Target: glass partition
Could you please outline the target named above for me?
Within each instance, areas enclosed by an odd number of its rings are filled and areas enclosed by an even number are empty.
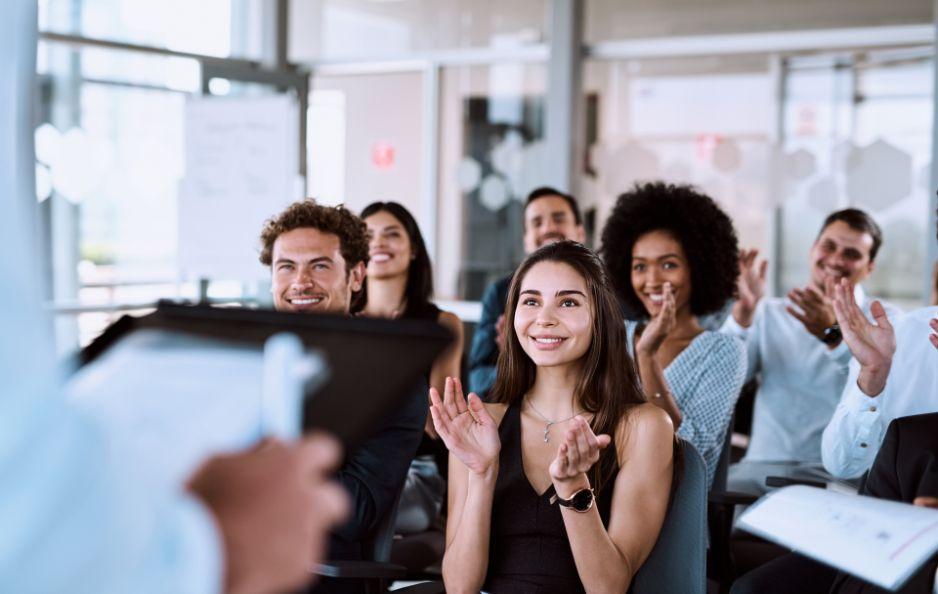
[[[262,32],[259,24],[264,20],[265,0],[162,0],[158,2],[141,2],[137,0],[39,0],[39,30],[128,43],[185,52],[221,57],[260,58],[262,54]]]
[[[774,94],[775,81],[765,57],[743,58],[699,58],[675,60],[588,61],[584,75],[587,149],[580,178],[581,200],[590,220],[595,220],[594,241],[618,196],[640,181],[660,179],[675,183],[692,183],[713,197],[734,219],[742,244],[765,250],[772,206],[771,166],[774,142],[773,129],[777,100]]]
[[[872,214],[883,230],[884,243],[877,257],[877,266],[866,287],[870,294],[892,300],[903,307],[915,307],[922,303],[922,276],[926,266],[926,239],[932,215],[929,211],[932,112],[933,108],[933,65],[925,50],[908,50],[851,56],[830,56],[825,60],[792,60],[788,76],[784,128],[784,157],[788,166],[784,181],[780,241],[780,290],[803,285],[808,275],[807,253],[825,216],[833,210],[850,206],[860,208]]]
[[[492,66],[445,67],[441,76],[438,241],[436,269],[437,294],[442,297],[478,300],[489,283],[509,272],[522,260],[523,200],[529,192],[544,183],[546,162],[545,132],[547,71],[543,64],[506,63]]]
[[[920,0],[895,0],[888,2],[877,0],[788,0],[784,2],[755,2],[751,0],[709,0],[705,2],[649,2],[642,0],[585,0],[585,24],[584,37],[587,43],[673,36],[719,35],[731,33],[746,33],[932,23],[932,3]]]
[[[377,2],[370,0],[292,0],[290,4],[290,59],[294,61],[367,59],[376,60],[389,56],[398,57],[410,53],[484,47],[508,50],[544,42],[549,30],[549,0],[515,0],[508,2],[493,0],[402,0],[391,2]]]

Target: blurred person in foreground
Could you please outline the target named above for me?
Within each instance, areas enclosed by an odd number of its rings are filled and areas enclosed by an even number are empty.
[[[347,504],[339,488],[326,482],[326,474],[338,461],[340,451],[333,440],[320,436],[291,444],[271,440],[249,451],[210,458],[178,491],[153,490],[144,478],[147,471],[108,440],[106,429],[66,402],[56,378],[48,320],[42,313],[36,260],[41,253],[35,240],[34,156],[30,147],[36,48],[36,4],[27,0],[11,0],[0,4],[0,135],[0,229],[6,254],[0,262],[0,378],[0,527],[0,587],[4,592],[143,593],[242,593],[279,592],[309,582],[309,567],[320,559],[327,530],[345,515]]]

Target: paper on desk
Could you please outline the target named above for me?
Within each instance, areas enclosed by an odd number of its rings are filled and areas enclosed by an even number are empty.
[[[125,337],[94,361],[79,370],[67,384],[68,396],[80,407],[100,420],[112,441],[109,455],[128,456],[145,469],[148,480],[177,485],[185,481],[199,463],[211,454],[241,449],[271,434],[270,418],[276,418],[278,427],[300,426],[301,407],[279,403],[265,392],[265,362],[261,348],[158,330],[139,330]]]
[[[938,550],[938,510],[863,496],[850,495],[804,486],[791,486],[774,491],[749,508],[739,519],[738,527],[890,590],[896,590]]]

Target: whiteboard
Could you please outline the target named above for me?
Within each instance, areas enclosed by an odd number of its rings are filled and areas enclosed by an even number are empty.
[[[239,98],[192,98],[187,101],[185,116],[185,174],[180,184],[178,197],[178,268],[182,279],[191,280],[201,278],[250,282],[269,278],[269,270],[259,263],[259,235],[264,221],[280,212],[286,205],[302,197],[302,180],[299,175],[298,104],[291,95]]]

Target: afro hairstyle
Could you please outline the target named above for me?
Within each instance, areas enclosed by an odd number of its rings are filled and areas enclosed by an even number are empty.
[[[737,236],[732,221],[712,199],[691,186],[656,181],[636,184],[630,191],[620,195],[603,229],[601,255],[609,271],[615,288],[627,311],[639,312],[647,317],[647,310],[633,289],[631,281],[632,252],[637,239],[650,232],[661,231],[669,233],[681,244],[688,260],[691,278],[690,309],[695,316],[702,316],[718,311],[735,295],[739,253]]]

